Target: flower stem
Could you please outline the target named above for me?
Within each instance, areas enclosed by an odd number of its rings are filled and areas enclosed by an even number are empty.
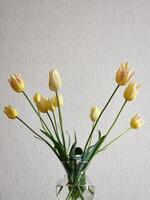
[[[36,109],[27,95],[24,91],[22,92],[23,94],[24,95],[31,106],[40,119],[45,127],[46,127],[47,131],[51,134],[50,130],[49,129],[46,124],[42,118],[39,114],[37,110]]]
[[[61,144],[61,142],[59,138],[58,133],[52,119],[49,113],[47,111],[47,114],[49,118],[52,125],[54,131],[57,139],[60,144]]]
[[[104,143],[104,142],[106,139],[108,135],[114,126],[118,119],[121,113],[127,102],[127,100],[125,100],[125,101],[121,107],[121,108],[118,113],[114,121],[111,126],[108,130],[105,135],[105,137],[102,143],[100,144]]]
[[[110,142],[101,148],[97,153],[99,153],[99,152],[104,150],[113,143],[125,134],[130,130],[131,130],[131,127],[130,127],[127,129],[121,134],[115,138]]]
[[[91,137],[89,141],[88,147],[90,147],[92,140],[92,134]],[[93,121],[92,128],[93,129],[95,121],[94,123]]]
[[[50,121],[53,128],[54,132],[56,132],[56,130],[52,119],[48,111],[47,113],[48,117]]]
[[[55,151],[53,147],[50,143],[37,133],[28,125],[20,118],[18,117],[16,118],[22,123],[32,132],[39,138],[48,145],[58,158],[60,160],[61,160],[59,156],[56,151]]]
[[[84,153],[89,143],[90,139],[91,138],[96,127],[100,119],[100,118],[109,104],[115,94],[118,89],[120,85],[117,85],[117,86],[112,94],[104,107],[100,114],[93,127],[87,141],[85,146],[84,151]]]
[[[63,128],[62,116],[60,107],[58,94],[56,90],[56,96],[58,108],[59,119],[61,131],[63,143],[65,151],[66,153],[66,148],[65,139],[64,135]]]
[[[106,137],[108,135],[114,126],[118,119],[121,113],[127,102],[127,101],[126,99],[122,106],[115,119],[108,131],[107,130]]]

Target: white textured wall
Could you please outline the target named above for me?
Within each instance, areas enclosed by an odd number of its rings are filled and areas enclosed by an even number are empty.
[[[14,93],[10,88],[7,80],[10,73],[21,72],[27,84],[27,92],[31,97],[35,91],[39,90],[45,95],[51,94],[47,86],[48,78],[48,72],[53,66],[57,67],[63,78],[63,86],[62,91],[65,101],[63,111],[65,127],[73,136],[73,131],[76,130],[79,138],[79,145],[83,145],[91,127],[89,119],[89,109],[93,105],[103,106],[113,90],[115,86],[114,75],[119,64],[123,61],[128,61],[130,65],[135,67],[137,71],[136,80],[144,84],[137,99],[133,102],[128,104],[119,120],[117,125],[112,133],[111,138],[121,132],[124,128],[128,127],[129,120],[136,112],[140,112],[146,121],[144,127],[137,132],[132,132],[127,135],[117,143],[113,145],[111,149],[98,156],[94,161],[89,170],[89,174],[96,186],[97,190],[94,200],[148,200],[150,196],[150,146],[149,123],[150,115],[149,104],[150,96],[149,92],[150,84],[150,0],[53,0],[0,0],[0,105],[1,110],[5,104],[12,104],[17,107],[21,115],[35,130],[39,130],[39,122],[22,95]],[[56,158],[45,145],[33,138],[29,131],[18,122],[9,120],[1,112],[0,117],[0,200],[49,200],[56,199],[55,194],[55,185],[58,179],[63,175],[64,171]],[[103,117],[99,127],[104,132],[112,122],[116,112],[120,107],[123,101],[122,94],[124,89],[121,88],[107,111]]]

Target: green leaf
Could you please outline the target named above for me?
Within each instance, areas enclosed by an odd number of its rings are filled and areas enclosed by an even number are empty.
[[[100,140],[95,143],[95,145],[89,147],[85,152],[83,156],[83,162],[86,164],[83,165],[81,170],[85,170],[85,169],[89,164],[89,163],[92,159],[103,142],[106,136],[105,135],[101,137]]]
[[[63,161],[67,160],[67,156],[64,149],[63,145],[55,140],[55,139],[46,132],[43,130],[40,131],[42,132],[53,142],[54,146],[54,147],[57,151],[58,152],[61,159]]]
[[[69,151],[71,142],[71,138],[69,133],[68,132],[67,130],[66,132],[68,136],[68,142],[67,153]]]

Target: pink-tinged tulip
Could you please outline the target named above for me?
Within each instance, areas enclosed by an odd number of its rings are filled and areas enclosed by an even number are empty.
[[[126,85],[135,73],[135,71],[132,67],[132,69],[129,68],[128,63],[124,63],[126,64],[121,64],[121,65],[116,74],[116,80],[117,84],[122,86]]]

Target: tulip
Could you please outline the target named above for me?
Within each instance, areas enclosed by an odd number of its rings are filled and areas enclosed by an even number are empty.
[[[134,68],[130,69],[129,70],[128,63],[124,63],[126,64],[121,64],[121,65],[116,74],[116,81],[118,84],[119,85],[123,86],[127,84],[131,78],[135,73],[134,69],[132,69]]]
[[[57,97],[55,96],[52,97],[51,100],[54,107],[58,107],[58,101],[59,103],[59,107],[63,106],[63,98],[62,94],[59,94],[58,96],[58,100],[57,102]]]
[[[143,119],[138,115],[140,114],[137,114],[131,119],[130,124],[131,128],[136,129],[140,128],[144,123]]]
[[[91,108],[90,115],[91,120],[94,122],[97,120],[101,112],[99,108],[94,106],[94,107]]]
[[[125,90],[124,95],[125,100],[130,101],[134,100],[139,92],[139,90],[141,86],[142,85],[139,85],[135,82],[130,82]]]
[[[62,84],[61,78],[58,71],[55,69],[54,69],[50,71],[49,74],[49,86],[50,90],[55,91],[55,92],[59,90],[61,88]]]
[[[50,109],[49,107],[50,111],[54,111],[56,107],[54,106],[52,100],[50,100]]]
[[[14,91],[19,92],[23,92],[25,89],[25,84],[20,74],[14,74],[10,76],[9,82]]]
[[[44,113],[48,112],[48,109],[49,111],[51,107],[51,103],[49,98],[41,96],[40,99],[37,104],[37,107],[40,112]]]
[[[10,105],[9,105],[5,107],[4,106],[4,111],[3,111],[7,116],[8,118],[13,119],[17,118],[18,116],[18,112],[15,108]]]
[[[39,102],[41,98],[41,94],[38,92],[36,92],[33,98],[34,101],[37,105],[38,103]]]

